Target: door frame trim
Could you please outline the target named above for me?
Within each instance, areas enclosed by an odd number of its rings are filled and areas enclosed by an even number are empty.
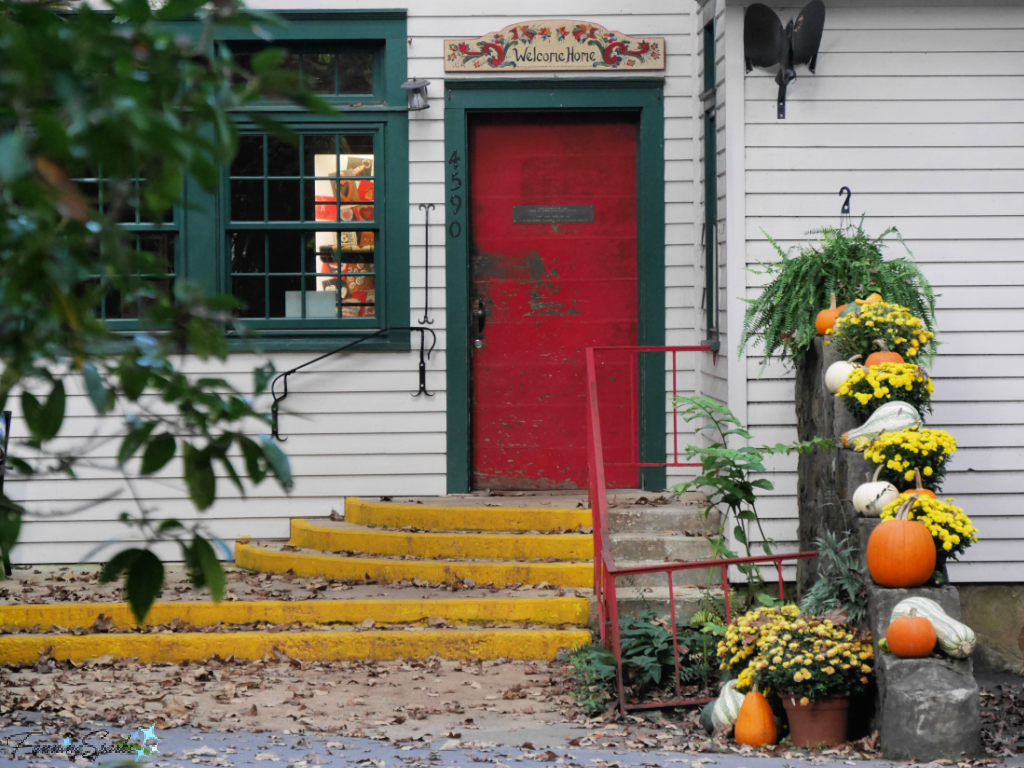
[[[473,112],[572,110],[639,113],[637,163],[638,343],[642,346],[663,346],[665,337],[665,234],[664,113],[663,78],[515,78],[450,79],[445,81],[444,148],[445,171],[447,394],[447,493],[467,493],[471,484],[471,334],[469,312],[469,219],[468,120]],[[640,362],[640,438],[641,462],[664,462],[666,453],[665,367],[659,356],[647,355]],[[665,467],[641,468],[641,486],[646,489],[664,489],[666,481]],[[460,161],[456,172],[453,157]]]

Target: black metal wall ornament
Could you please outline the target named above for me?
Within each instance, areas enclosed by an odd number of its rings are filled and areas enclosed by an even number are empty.
[[[435,208],[435,204],[425,203],[418,206],[419,209],[425,211],[425,221],[424,225],[425,241],[424,249],[425,261],[424,311],[424,315],[422,319],[418,320],[419,325],[427,324],[433,326],[434,320],[428,318],[429,312],[429,212]]]
[[[775,79],[779,85],[777,119],[784,119],[787,85],[798,77],[794,67],[807,64],[809,71],[814,73],[826,14],[825,6],[821,0],[811,0],[789,24],[784,28],[778,15],[766,5],[755,3],[747,8],[744,21],[744,53],[747,73],[756,67],[764,70],[779,66]]]
[[[839,192],[840,198],[845,194],[845,199],[842,204],[840,218],[840,230],[844,230],[852,226],[850,202],[852,191],[848,186],[843,186]]]

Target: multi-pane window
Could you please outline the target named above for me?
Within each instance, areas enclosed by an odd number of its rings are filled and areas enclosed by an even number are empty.
[[[141,202],[145,181],[135,178],[127,189],[113,189],[110,183],[98,174],[78,180],[79,187],[87,199],[100,211],[119,224],[126,231],[125,246],[148,254],[152,257],[150,270],[138,275],[147,289],[140,293],[172,295],[175,277],[178,271],[179,229],[173,209],[165,211],[159,219],[145,214]],[[97,307],[97,314],[104,319],[114,321],[137,320],[144,314],[145,304],[153,299],[144,295],[129,300],[111,287],[104,291],[103,299]],[[106,276],[97,276],[90,284],[107,285]]]
[[[230,168],[227,199],[227,247],[231,293],[243,303],[240,316],[254,320],[302,320],[330,326],[345,318],[375,318],[377,303],[376,285],[384,222],[383,206],[375,204],[380,192],[378,130],[356,131],[299,133],[297,146],[265,133],[244,134],[240,141],[240,151]]]
[[[374,54],[372,50],[332,52],[317,51],[308,53],[292,50],[279,68],[299,73],[300,81],[306,88],[319,94],[329,96],[366,95],[374,93]],[[233,58],[238,66],[247,71],[251,69],[251,61],[255,54],[242,50],[233,53]]]

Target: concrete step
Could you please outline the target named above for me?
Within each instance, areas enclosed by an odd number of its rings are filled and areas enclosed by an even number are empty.
[[[702,536],[690,536],[666,534],[632,533],[617,533],[611,535],[612,552],[617,562],[622,561],[697,561],[713,559],[713,551],[707,538]]]
[[[673,586],[689,586],[704,587],[721,584],[721,568],[695,568],[677,571],[673,575]],[[616,580],[618,587],[663,587],[667,589],[668,580],[666,573],[649,573],[642,574],[619,576]],[[664,564],[664,561],[638,561],[616,560],[616,565],[622,568]]]
[[[451,584],[470,580],[479,585],[490,584],[499,588],[515,584],[532,585],[545,583],[560,587],[592,588],[593,568],[591,563],[574,563],[560,562],[546,563],[485,560],[429,560],[374,557],[355,557],[301,550],[274,542],[238,542],[235,549],[235,561],[238,566],[252,570],[276,573],[291,571],[300,576],[316,576],[345,581],[372,581],[390,583],[415,579],[430,583]]]
[[[451,624],[482,626],[500,624],[560,626],[567,625],[584,626],[588,616],[588,599],[584,597],[539,596],[532,590],[528,596],[496,597],[483,590],[469,590],[445,594],[411,587],[389,590],[386,597],[327,600],[323,599],[239,601],[215,603],[204,601],[157,602],[152,607],[143,626],[169,625],[176,620],[185,626],[224,626],[265,623],[275,625],[297,623],[309,626],[356,625],[372,619],[375,625],[423,625],[432,619],[441,619]],[[112,603],[76,603],[0,606],[0,626],[7,630],[64,628],[70,630],[91,628],[103,615],[114,629],[133,629],[139,627],[126,602]]]
[[[625,587],[617,589],[618,603],[620,616],[635,616],[646,610],[654,610],[661,616],[671,616],[668,587],[649,587],[643,588]],[[701,607],[703,602],[704,590],[694,586],[681,586],[673,591],[677,623],[687,622]],[[711,592],[713,598],[720,601],[723,597],[723,589],[713,588]]]
[[[458,505],[442,504],[442,501],[452,501],[446,497],[432,500],[428,503],[418,500],[407,503],[376,501],[349,497],[345,505],[345,521],[358,525],[392,529],[408,528],[431,531],[539,531],[544,532],[571,531],[592,526],[591,510],[579,508],[489,506],[484,503],[487,497],[473,497],[471,504]]]
[[[99,657],[135,658],[144,663],[180,663],[214,656],[258,659],[276,651],[302,661],[357,661],[408,658],[422,659],[434,655],[451,660],[524,659],[553,659],[561,649],[571,648],[590,642],[591,633],[584,629],[476,629],[472,628],[428,629],[411,627],[397,630],[361,630],[350,628],[269,632],[258,631],[140,633],[132,632],[75,635],[61,634],[21,634],[0,636],[0,665],[31,664],[38,661],[41,652],[47,650],[52,658],[80,663]]]
[[[614,533],[667,533],[709,535],[716,534],[720,526],[720,515],[716,510],[707,517],[703,516],[704,504],[692,501],[657,505],[652,505],[613,507],[609,509],[609,530]]]
[[[591,535],[569,534],[460,533],[452,532],[408,532],[365,528],[348,522],[292,519],[289,545],[326,552],[354,552],[371,555],[482,560],[577,561],[593,560],[593,541]]]

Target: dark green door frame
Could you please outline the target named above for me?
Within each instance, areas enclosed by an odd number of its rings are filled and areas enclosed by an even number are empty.
[[[473,112],[572,110],[603,112],[631,112],[639,115],[639,135],[637,152],[638,320],[639,345],[664,346],[665,328],[664,80],[657,78],[583,78],[574,79],[490,78],[445,81],[447,404],[447,492],[464,493],[470,489],[471,465],[470,395],[471,343],[469,308],[469,220],[468,119]],[[666,397],[664,364],[661,355],[644,355],[640,370],[640,424],[641,462],[664,462],[666,449],[665,424]],[[664,468],[642,468],[641,485],[648,489],[663,489],[667,480]]]

